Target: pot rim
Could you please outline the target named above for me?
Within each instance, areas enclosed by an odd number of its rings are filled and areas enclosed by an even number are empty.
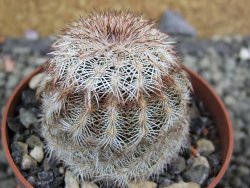
[[[17,182],[18,181],[27,188],[33,188],[33,187],[21,173],[14,161],[11,155],[10,150],[8,143],[8,133],[7,118],[13,102],[17,99],[16,97],[20,91],[24,89],[23,87],[27,84],[32,77],[42,71],[43,67],[38,67],[28,76],[19,83],[12,93],[7,103],[4,108],[4,110],[2,118],[2,125],[1,129],[2,143],[3,147],[7,160],[13,171],[16,177]],[[192,77],[194,78],[200,82],[209,90],[210,90],[212,96],[211,97],[215,98],[216,101],[220,107],[225,117],[226,126],[228,130],[228,146],[226,154],[225,160],[224,160],[219,172],[215,177],[211,183],[209,184],[208,188],[214,188],[219,182],[225,173],[229,165],[233,151],[234,140],[232,124],[228,113],[224,104],[220,98],[210,84],[197,73],[184,66],[183,65],[184,70],[188,72],[188,74],[193,76]]]

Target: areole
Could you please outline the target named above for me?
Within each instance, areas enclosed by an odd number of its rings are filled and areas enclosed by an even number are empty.
[[[223,161],[222,167],[217,175],[207,188],[212,188],[216,186],[219,182],[223,176],[227,169],[232,155],[233,147],[233,131],[230,119],[227,111],[222,101],[217,95],[211,86],[200,76],[196,73],[186,68],[185,69],[189,74],[191,80],[195,95],[201,100],[202,100],[206,108],[210,113],[216,123],[218,130],[220,139],[221,149],[221,153]],[[16,106],[20,99],[21,93],[24,89],[28,87],[29,80],[35,75],[40,72],[42,72],[42,68],[40,67],[34,71],[16,87],[16,88],[9,99],[5,108],[3,115],[1,132],[2,136],[2,141],[3,147],[9,163],[16,177],[18,183],[20,187],[25,188],[31,188],[33,187],[23,176],[14,162],[11,155],[9,146],[10,142],[9,130],[7,124],[7,117],[13,116],[14,110]]]

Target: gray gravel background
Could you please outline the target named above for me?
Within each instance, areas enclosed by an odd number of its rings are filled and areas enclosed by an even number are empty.
[[[217,37],[207,40],[195,38],[184,37],[174,38],[177,42],[177,46],[176,50],[179,54],[184,64],[189,67],[198,72],[213,85],[218,93],[224,101],[230,113],[233,123],[235,138],[235,143],[234,154],[229,169],[218,187],[225,187],[229,188],[242,187],[250,187],[250,159],[249,161],[250,153],[250,115],[249,117],[250,108],[250,37],[245,37],[237,36],[235,37],[227,37],[221,38]],[[25,39],[7,39],[4,43],[0,44],[0,106],[1,112],[13,89],[23,77],[27,75],[36,67],[42,64],[47,59],[46,54],[49,50],[48,47],[54,39],[52,37],[33,41]],[[0,187],[4,187],[8,188],[15,187],[15,181],[13,175],[5,159],[1,145],[0,148]]]

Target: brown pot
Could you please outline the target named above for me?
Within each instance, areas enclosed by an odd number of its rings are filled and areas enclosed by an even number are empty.
[[[209,84],[200,76],[196,73],[186,68],[184,69],[189,73],[195,94],[200,100],[202,100],[207,110],[212,116],[215,122],[218,129],[222,151],[221,151],[223,162],[222,166],[218,174],[207,188],[213,188],[216,186],[223,176],[228,167],[231,157],[233,149],[233,131],[230,119],[227,111],[223,103]],[[7,125],[7,117],[13,116],[14,110],[20,99],[21,94],[24,89],[28,87],[29,80],[38,73],[42,71],[42,68],[38,68],[19,84],[14,91],[8,101],[3,114],[2,125],[2,141],[3,147],[9,163],[16,177],[18,183],[20,187],[27,188],[32,188],[32,186],[23,176],[14,162],[11,155],[9,146],[10,142],[9,135],[10,131]]]

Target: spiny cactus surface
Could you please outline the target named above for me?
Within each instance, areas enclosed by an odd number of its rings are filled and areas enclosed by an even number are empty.
[[[47,151],[56,156],[71,170],[73,174],[81,180],[105,181],[115,185],[125,186],[130,180],[143,180],[160,171],[176,157],[185,143],[189,128],[187,112],[187,108],[191,86],[186,74],[179,63],[168,36],[153,28],[154,23],[130,12],[103,11],[90,14],[87,18],[76,21],[67,27],[64,32],[52,46],[53,50],[51,53],[52,57],[45,67],[47,76],[38,89],[38,94],[41,98],[43,113],[42,134],[45,138]]]

